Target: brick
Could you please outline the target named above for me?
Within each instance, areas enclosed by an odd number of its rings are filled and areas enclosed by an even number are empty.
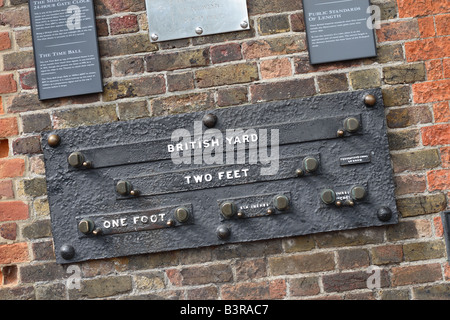
[[[0,115],[5,113],[5,110],[4,110],[2,98],[0,96]]]
[[[444,59],[443,62],[444,76],[442,77],[446,78],[450,78],[450,59]]]
[[[437,101],[450,100],[450,78],[445,80],[431,81],[421,83],[417,83],[412,85],[414,100],[414,102],[419,103],[435,102]]]
[[[400,290],[390,290],[386,289],[388,290],[383,290],[380,292],[380,296],[381,300],[411,300],[409,296],[409,290],[405,289],[407,290],[398,289]]]
[[[209,49],[197,49],[193,50],[182,51],[167,53],[158,53],[152,54],[146,57],[145,60],[147,64],[147,71],[150,72],[166,71],[189,68],[204,66],[209,65]]]
[[[116,276],[114,277],[98,278],[86,280],[81,280],[81,289],[69,289],[69,299],[77,299],[86,298],[90,299],[97,298],[103,298],[116,295],[121,294],[127,293],[132,291],[132,280],[130,276]]]
[[[7,108],[8,112],[13,113],[19,113],[29,111],[35,111],[39,110],[52,108],[60,106],[62,103],[62,99],[52,99],[44,101],[39,101],[37,93],[22,93],[10,97],[7,101]]]
[[[361,70],[349,72],[349,79],[352,86],[354,90],[362,89],[375,88],[381,86],[381,77],[380,72],[376,69],[370,69],[366,70]]]
[[[18,280],[18,267],[15,265],[10,265],[12,266],[7,266],[3,267],[1,271],[3,274],[3,284],[6,285],[13,285],[17,284]],[[0,283],[1,285],[1,281]]]
[[[28,239],[38,239],[51,237],[52,233],[51,232],[51,224],[49,219],[44,219],[46,220],[39,220],[32,222],[32,223],[25,226],[22,231],[22,236]]]
[[[292,76],[292,68],[290,60],[287,58],[280,58],[282,59],[277,59],[265,60],[260,62],[260,69],[261,75],[263,79],[267,79],[283,77]]]
[[[115,17],[110,19],[110,34],[113,35],[131,33],[139,31],[139,27],[136,15],[125,15],[127,16]]]
[[[308,79],[299,79],[284,81],[257,84],[250,87],[251,99],[253,103],[264,101],[281,100],[298,98],[315,95],[316,91],[314,81],[314,79],[310,78]]]
[[[427,172],[428,189],[429,191],[444,190],[450,189],[450,169],[443,169],[439,170],[435,170]]]
[[[57,129],[68,128],[82,126],[88,126],[103,123],[107,123],[119,120],[116,114],[116,109],[114,105],[104,105],[106,106],[91,107],[72,109],[55,111],[53,115],[54,123],[54,128]]]
[[[8,32],[0,32],[0,51],[6,50],[11,48],[11,41]]]
[[[443,122],[449,122],[450,120],[450,103],[448,102],[442,102],[434,104],[433,105],[433,110],[434,118],[436,123]]]
[[[340,73],[342,74],[331,74],[319,76],[318,77],[317,79],[319,87],[319,92],[322,93],[329,93],[339,91],[347,91],[349,86],[348,87],[348,82],[347,77],[345,73]]]
[[[194,76],[192,72],[183,72],[185,73],[181,73],[167,74],[167,83],[169,92],[182,91],[195,89]]]
[[[46,179],[42,177],[35,177],[31,178],[19,180],[18,180],[16,184],[16,192],[19,197],[37,197],[42,196],[46,194]]]
[[[307,251],[311,250],[315,248],[315,244],[314,239],[309,235],[307,236],[300,236],[292,238],[283,239],[283,246],[284,252],[288,253],[297,252]]]
[[[101,57],[108,57],[117,56],[140,53],[151,52],[158,50],[158,46],[151,43],[148,34],[133,34],[126,37],[116,38],[118,37],[109,38],[105,39],[99,38],[99,49]]]
[[[12,244],[0,245],[0,264],[8,264],[24,262],[29,260],[28,250],[28,246],[27,243],[14,243],[16,244]]]
[[[137,79],[125,80],[116,81],[108,83],[104,86],[103,101],[113,101],[119,99],[133,97],[141,97],[161,94],[166,92],[166,89],[164,75],[159,75],[155,76],[143,77]]]
[[[286,289],[284,280],[272,280],[274,281],[254,282],[250,282],[240,283],[232,285],[223,285],[221,288],[221,295],[223,299],[228,300],[246,300],[261,299],[259,300],[278,299],[284,297],[286,291],[282,291]]]
[[[274,16],[269,16],[258,18],[257,22],[258,24],[258,33],[261,35],[267,35],[281,33],[290,31],[289,18],[287,15],[272,15]]]
[[[426,189],[426,179],[425,175],[416,175],[412,174],[410,175],[406,175],[398,176],[394,177],[396,187],[395,192],[397,196],[400,195],[410,194],[417,193],[423,193]]]
[[[122,12],[126,12],[130,11],[132,12],[145,11],[145,2],[129,0],[104,0],[100,1],[95,1],[95,8],[96,14],[100,16],[109,15]]]
[[[450,124],[439,124],[431,126],[421,128],[422,136],[422,141],[423,145],[432,145],[430,146],[441,145],[450,144]]]
[[[210,54],[212,63],[214,64],[240,60],[242,59],[241,46],[240,44],[236,43],[228,43],[228,44],[216,46],[212,46],[210,49]]]
[[[215,265],[188,267],[183,268],[177,272],[179,272],[178,280],[174,284],[183,286],[186,285],[198,285],[212,283],[224,283],[229,282],[233,280],[233,274],[231,268],[228,264],[215,264]]]
[[[427,73],[427,80],[436,80],[443,79],[444,75],[443,64],[442,60],[438,59],[434,60],[430,60],[425,62],[426,69]]]
[[[214,98],[212,94],[207,92],[207,93],[201,92],[203,93],[196,93],[173,96],[166,97],[162,98],[156,98],[151,101],[151,111],[153,116],[158,116],[170,114],[174,114],[190,112],[199,111],[210,109],[214,106]]]
[[[16,240],[17,234],[17,224],[13,222],[11,223],[5,223],[0,225],[0,237],[7,240]],[[1,284],[1,280],[0,282]]]
[[[335,268],[334,257],[333,253],[316,253],[312,254],[301,254],[289,256],[273,257],[268,258],[268,264],[271,275],[275,276],[280,275],[290,275],[299,273],[303,273],[325,271],[332,270]]]
[[[151,273],[140,274],[136,276],[135,277],[136,288],[139,290],[154,290],[163,289],[165,288],[164,277],[164,273],[162,272],[149,272]]]
[[[369,266],[370,262],[368,251],[364,249],[346,249],[338,251],[338,260],[337,258],[339,269],[351,269],[365,267]]]
[[[398,0],[399,13],[399,17],[402,18],[410,17],[423,16],[441,13],[445,13],[449,12],[450,8],[448,1],[444,0]]]
[[[237,261],[235,267],[236,280],[240,282],[254,279],[261,278],[267,276],[266,269],[266,264],[264,259],[253,259],[251,260]]]
[[[14,32],[16,45],[21,48],[32,47],[32,42],[31,29],[27,29],[25,30],[15,30]]]
[[[219,292],[217,287],[215,286],[206,286],[208,287],[203,287],[199,288],[186,290],[187,298],[189,300],[219,300]]]
[[[232,87],[234,88],[219,89],[217,92],[217,102],[218,106],[229,106],[242,104],[248,102],[248,89],[245,87]]]
[[[437,149],[433,149],[431,150],[422,150],[410,152],[392,154],[391,157],[393,164],[395,174],[406,171],[416,171],[433,168],[440,164],[440,159],[439,154]]]
[[[302,9],[302,5],[301,1],[289,0],[275,0],[271,1],[263,0],[257,0],[251,1],[248,5],[249,15],[255,15],[269,13],[276,13],[301,10]]]
[[[385,20],[394,19],[398,17],[398,13],[397,2],[396,0],[372,0],[371,3],[372,5],[376,5],[380,8],[381,20]]]
[[[243,83],[252,82],[259,79],[258,70],[256,63],[244,63],[242,64],[235,64],[222,66],[218,66],[214,68],[202,69],[195,72],[195,76],[198,88],[205,88],[209,87]]]
[[[371,250],[372,263],[376,265],[381,265],[395,263],[399,263],[403,261],[403,250],[401,245],[385,245],[383,246],[373,247]]]
[[[261,40],[254,40],[243,43],[242,47],[245,59],[252,59],[265,57],[272,56],[276,56],[289,54],[293,53],[302,52],[306,50],[305,36],[300,34],[294,36],[273,38]]]
[[[410,95],[410,86],[406,85],[402,85],[404,86],[395,86],[384,88],[382,88],[382,94],[385,107],[399,106],[408,104],[411,102]]]
[[[289,280],[290,295],[293,296],[311,296],[316,295],[320,293],[320,289],[317,277],[304,277],[300,278],[294,278]]]
[[[115,76],[119,77],[143,73],[145,70],[143,57],[128,57],[122,59],[114,60],[112,63],[114,77]]]
[[[403,218],[404,217],[408,217],[428,214],[440,212],[446,208],[447,202],[444,194],[437,193],[439,194],[426,195],[424,196],[419,196],[408,198],[397,199],[397,207]]]
[[[21,154],[31,154],[42,153],[40,138],[39,136],[29,136],[31,137],[19,138],[14,140],[12,144],[13,152],[14,155]]]
[[[440,36],[450,35],[450,14],[447,14],[443,15],[439,15],[435,16],[436,28],[437,35]]]
[[[0,119],[0,138],[4,138],[12,136],[18,135],[18,127],[17,120],[14,116],[9,118],[4,118]]]
[[[405,266],[397,267],[393,267],[391,271],[392,273],[392,284],[394,287],[421,283],[432,282],[439,280],[442,277],[440,264],[427,264],[429,265]]]
[[[430,17],[419,18],[418,21],[419,29],[421,38],[426,38],[435,36],[436,32],[435,31],[434,20],[433,16],[428,16]]]
[[[12,10],[4,11],[0,13],[0,25],[5,26],[9,26],[12,28],[28,26],[30,26],[29,11],[27,6],[23,6],[25,7],[15,8]]]
[[[237,31],[235,32],[230,32],[218,34],[209,35],[198,37],[191,38],[192,44],[195,46],[208,44],[213,43],[218,43],[233,42],[246,39],[255,37],[255,27],[252,19],[250,19],[250,29]],[[186,39],[185,46],[189,46],[190,44],[189,39]],[[178,42],[182,40],[178,40]]]
[[[414,125],[428,123],[432,122],[432,114],[427,106],[421,106],[417,107],[410,107],[394,109],[389,110],[386,116],[387,124],[389,128],[403,128],[408,127]]]
[[[418,38],[420,34],[419,30],[419,26],[417,20],[409,20],[405,21],[393,22],[386,24],[382,24],[380,29],[376,30],[377,37],[379,42],[392,41],[406,40],[411,39]]]
[[[35,261],[44,261],[53,260],[56,258],[55,257],[52,239],[48,241],[37,242],[30,244],[32,245],[32,249],[33,255]],[[83,275],[85,276],[84,272]]]
[[[0,183],[0,199],[9,199],[14,197],[13,187],[12,182],[11,180],[1,180]]]
[[[403,245],[404,260],[407,261],[430,260],[444,257],[446,254],[444,241],[440,240],[434,240],[436,241],[424,242],[408,243]]]
[[[383,241],[383,237],[382,233],[376,231],[371,229],[367,229],[363,230],[351,230],[334,232],[314,235],[314,238],[318,247],[321,248],[329,248],[347,246],[358,246],[368,244],[374,244],[379,243]]]
[[[128,102],[120,103],[118,105],[119,115],[119,119],[123,121],[124,120],[130,120],[148,117],[150,116],[149,110],[147,105],[147,101],[136,101],[132,102]]]
[[[8,159],[0,158],[0,179],[7,178],[11,178],[23,176],[23,175],[25,171],[25,163],[23,159]]]
[[[357,271],[353,272],[349,272],[325,275],[322,277],[323,287],[326,292],[340,292],[358,289],[362,289],[367,288],[367,281],[370,275],[370,274],[365,271]],[[387,277],[387,272],[381,271],[380,275],[381,277],[380,282],[383,287],[387,286],[388,282]]]
[[[9,143],[8,139],[1,139],[0,142],[0,158],[4,158],[8,157],[9,153]]]
[[[305,24],[304,17],[303,13],[297,13],[290,15],[291,28],[293,32],[305,32]]]
[[[109,34],[108,28],[107,19],[96,18],[96,24],[97,36],[100,37],[108,36]]]
[[[396,62],[404,60],[403,53],[403,48],[401,44],[393,43],[385,44],[377,46],[377,56],[375,57],[363,60],[365,64],[369,64],[378,63],[382,64],[390,62]]]
[[[13,74],[6,74],[4,75],[0,75],[0,94],[11,93],[16,92],[17,90],[17,84],[14,78]]]
[[[419,130],[414,129],[412,130],[405,130],[389,132],[388,133],[389,146],[390,150],[399,150],[411,148],[418,146],[420,139]]]
[[[442,167],[446,168],[450,168],[450,147],[444,147],[440,149],[441,157],[441,163]]]
[[[22,124],[23,132],[26,133],[41,132],[50,130],[52,127],[50,116],[48,113],[35,113],[31,114],[22,114],[21,118],[22,120]]]
[[[296,74],[302,74],[307,73],[338,70],[352,67],[361,65],[361,61],[353,61],[351,60],[332,63],[316,65],[311,65],[308,56],[303,56],[299,57],[293,57],[294,63],[294,69]]]
[[[415,299],[422,300],[450,300],[450,284],[448,283],[444,283],[440,284],[435,284],[422,287],[413,287],[412,289]]]
[[[33,52],[31,51],[19,51],[21,52],[16,52],[3,55],[3,68],[5,71],[9,71],[29,68],[34,67],[34,61]]]
[[[425,81],[426,77],[425,66],[423,63],[417,63],[413,64],[403,65],[398,66],[388,67],[383,68],[384,81],[388,84],[399,84],[412,83],[421,81]]]
[[[422,61],[441,58],[450,56],[450,37],[438,37],[436,38],[432,38],[414,41],[408,42],[405,43],[405,54],[408,62]]]

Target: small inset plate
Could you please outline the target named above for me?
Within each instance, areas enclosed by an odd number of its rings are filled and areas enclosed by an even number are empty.
[[[157,42],[192,37],[245,30],[250,28],[249,23],[246,0],[208,0],[204,1],[190,0],[146,0],[146,5],[150,37],[151,42]]]

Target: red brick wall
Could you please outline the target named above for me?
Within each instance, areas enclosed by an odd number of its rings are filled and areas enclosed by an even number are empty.
[[[382,17],[381,29],[377,31],[378,57],[316,66],[309,65],[300,0],[247,0],[252,30],[155,44],[150,43],[144,0],[95,0],[100,50],[105,89],[104,93],[42,102],[38,101],[27,4],[25,0],[0,0],[0,299],[46,299],[125,298],[133,297],[191,299],[425,299],[450,298],[450,273],[439,212],[449,208],[448,201],[450,186],[450,2],[446,0],[372,0],[372,4],[380,5]],[[45,182],[45,171],[39,137],[42,131],[162,115],[370,88],[382,87],[396,187],[397,204],[401,217],[398,225],[319,234],[306,236],[86,262],[74,265],[80,269],[80,289],[70,287],[67,281],[73,272],[55,263]],[[369,266],[380,267],[380,288],[367,288]]]

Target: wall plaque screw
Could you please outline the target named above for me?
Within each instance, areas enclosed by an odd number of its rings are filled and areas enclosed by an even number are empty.
[[[203,33],[203,29],[201,27],[197,27],[195,30],[196,34],[201,35]]]
[[[60,249],[60,254],[63,259],[68,260],[72,259],[75,255],[75,251],[74,247],[70,245],[64,244]]]
[[[211,113],[209,113],[205,115],[202,120],[203,123],[206,127],[211,128],[215,126],[217,122],[218,119],[216,115]]]
[[[126,196],[126,195],[130,195],[133,190],[132,189],[132,185],[127,181],[121,180],[117,183],[116,187],[116,191],[120,194]]]
[[[84,155],[79,152],[74,152],[69,155],[68,160],[69,165],[76,168],[83,166],[83,164],[85,161]]]
[[[326,189],[322,191],[320,197],[323,203],[324,202],[326,204],[331,204],[335,202],[336,198],[335,192],[333,190],[329,189]]]
[[[377,216],[380,221],[386,222],[390,220],[392,216],[392,211],[387,207],[381,207],[377,212]]]
[[[47,141],[49,146],[55,148],[53,147],[57,147],[60,144],[61,140],[60,136],[56,134],[53,134],[48,137],[48,141]]]
[[[231,233],[231,231],[227,226],[221,225],[216,229],[216,233],[219,239],[220,239],[224,240],[229,238]]]
[[[345,130],[352,133],[357,131],[359,129],[360,125],[359,120],[353,117],[349,117],[344,120],[344,126]]]
[[[319,163],[317,159],[313,157],[306,157],[305,159],[304,157],[303,163],[306,171],[310,173],[315,171],[318,169],[319,165]]]
[[[273,204],[275,208],[281,211],[288,209],[289,205],[289,199],[284,195],[276,195],[273,200]]]
[[[88,234],[91,233],[94,229],[95,227],[94,222],[90,219],[82,219],[78,225],[78,230],[84,234]]]
[[[364,187],[360,186],[356,186],[352,188],[350,193],[353,200],[357,200],[356,201],[364,199],[364,198],[366,195],[366,191]]]
[[[242,21],[240,25],[242,29],[243,28],[244,29],[248,27],[248,22],[244,20],[245,21]]]
[[[175,216],[176,220],[180,222],[180,223],[184,223],[184,222],[188,221],[189,217],[189,212],[186,208],[182,207],[180,207],[175,210]]]
[[[376,103],[376,97],[374,95],[370,94],[364,97],[364,103],[368,106],[373,107]]]
[[[157,41],[159,37],[156,33],[153,33],[151,36],[151,40],[153,41]]]
[[[222,213],[224,217],[229,218],[233,217],[236,213],[237,212],[237,208],[235,204],[233,202],[229,202],[227,201],[222,204],[220,208]]]

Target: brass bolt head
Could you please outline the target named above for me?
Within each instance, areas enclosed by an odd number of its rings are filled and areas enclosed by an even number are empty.
[[[79,152],[74,152],[69,155],[68,160],[69,165],[76,168],[79,167],[81,167],[85,161],[84,156]]]
[[[273,200],[273,204],[275,208],[282,211],[288,209],[289,205],[289,199],[284,195],[277,195]]]
[[[376,97],[373,95],[369,94],[364,97],[364,103],[368,106],[373,107],[376,103]]]
[[[180,222],[181,223],[186,222],[189,218],[189,212],[186,208],[182,207],[180,207],[175,210],[175,216],[176,220]]]
[[[49,146],[55,148],[53,147],[57,147],[60,144],[61,140],[60,136],[56,134],[53,134],[49,136],[47,141]]]
[[[222,213],[226,218],[230,218],[234,216],[236,214],[237,210],[236,205],[232,202],[227,201],[227,202],[222,203],[221,208],[220,208]]]

